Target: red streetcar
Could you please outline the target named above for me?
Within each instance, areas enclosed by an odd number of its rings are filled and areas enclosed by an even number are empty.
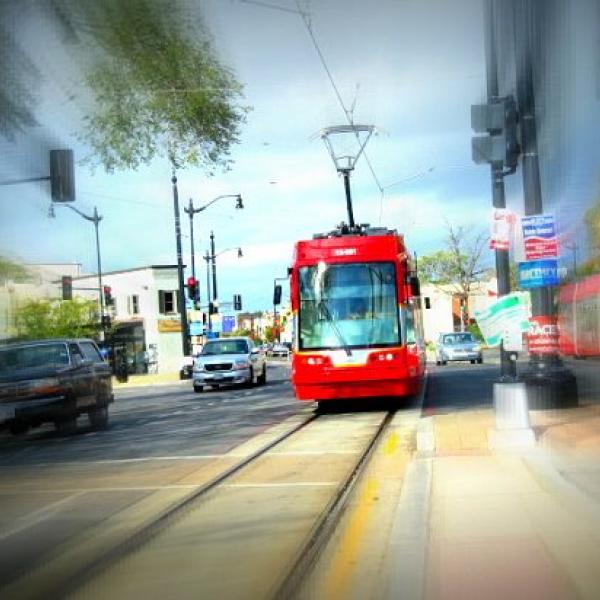
[[[402,235],[388,229],[363,226],[351,228],[343,226],[338,230],[296,243],[294,261],[291,271],[291,301],[295,321],[294,352],[292,362],[292,381],[297,399],[323,401],[340,398],[387,396],[405,396],[418,393],[424,380],[426,362],[418,281]]]
[[[559,349],[563,355],[579,357],[600,357],[600,274],[595,274],[561,287],[559,294],[559,314],[558,318],[559,334]]]

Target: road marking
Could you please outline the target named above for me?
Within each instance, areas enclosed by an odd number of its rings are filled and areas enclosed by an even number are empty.
[[[290,487],[308,487],[325,486],[329,487],[334,486],[340,486],[339,482],[278,482],[276,483],[239,483],[223,484],[223,487],[240,488],[267,488]]]
[[[69,496],[45,506],[29,514],[25,517],[16,520],[21,520],[21,523],[6,531],[0,533],[0,540],[3,540],[32,527],[48,519],[56,514],[61,506],[86,493],[86,491],[81,490],[77,490]],[[45,489],[42,493],[47,492]]]

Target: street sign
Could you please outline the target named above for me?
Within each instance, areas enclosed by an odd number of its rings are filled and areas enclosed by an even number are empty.
[[[236,322],[236,317],[234,316],[223,316],[222,319],[222,329],[223,333],[230,333],[235,330]]]
[[[530,319],[530,327],[527,338],[528,342],[528,349],[530,353],[537,354],[554,354],[558,353],[559,347],[558,341],[559,337],[556,317],[550,316],[538,315]]]
[[[506,332],[511,332],[511,336],[516,335],[516,331],[525,332],[529,331],[529,294],[525,292],[514,292],[502,297],[482,311],[475,311],[474,316],[478,324],[488,346],[498,346],[506,335]]]
[[[557,239],[554,215],[531,215],[522,217],[521,222],[522,226],[525,255],[525,260],[528,261],[558,257],[558,241]]]
[[[515,214],[506,209],[494,209],[492,217],[491,233],[489,245],[489,248],[495,250],[508,250],[511,236],[511,229],[515,219]]]
[[[559,281],[557,260],[553,259],[542,260],[519,263],[518,271],[519,279],[519,286],[524,289],[529,289],[547,286],[558,285]]]
[[[219,334],[218,332],[210,331],[208,332],[207,333],[207,339],[215,339],[219,338]]]

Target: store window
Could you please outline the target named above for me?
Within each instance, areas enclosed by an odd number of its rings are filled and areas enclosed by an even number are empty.
[[[132,296],[128,296],[128,313],[131,314],[135,315],[139,314],[139,296],[137,295],[130,295]]]

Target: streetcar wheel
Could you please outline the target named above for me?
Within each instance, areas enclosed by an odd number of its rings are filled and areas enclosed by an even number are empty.
[[[195,393],[199,393],[203,392],[203,386],[199,385],[195,385],[194,384],[193,389]]]

